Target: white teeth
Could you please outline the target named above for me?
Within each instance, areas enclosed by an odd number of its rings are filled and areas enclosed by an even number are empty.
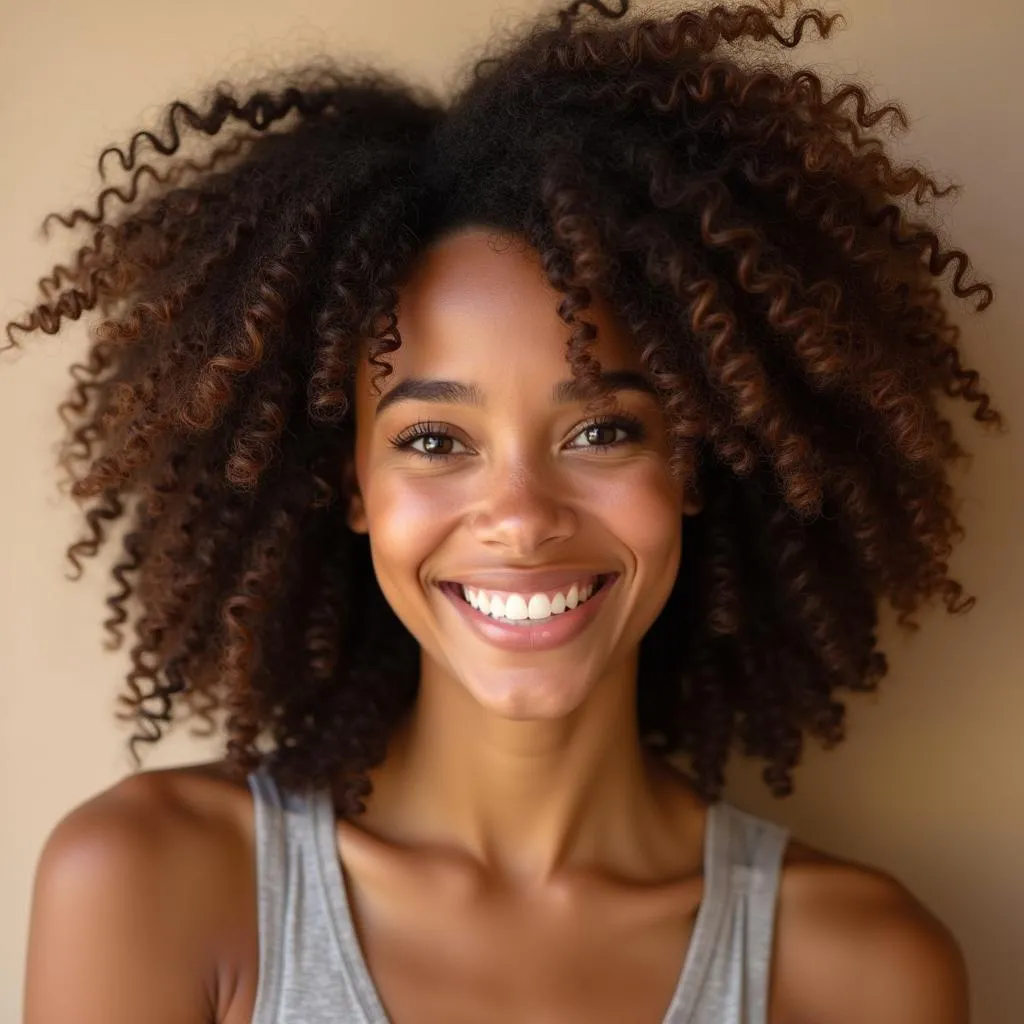
[[[493,595],[461,585],[461,593],[471,606],[493,618],[507,621],[520,622],[544,620],[572,609],[589,599],[595,588],[595,584],[591,583],[581,588],[575,583],[566,594],[558,593],[551,600],[544,594],[534,594],[528,598],[519,594],[510,594],[506,597]]]

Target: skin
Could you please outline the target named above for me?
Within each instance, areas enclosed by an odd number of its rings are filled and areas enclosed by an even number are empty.
[[[441,240],[421,259],[401,293],[399,325],[403,341],[384,391],[413,376],[475,383],[485,405],[396,401],[379,413],[365,362],[357,375],[355,457],[345,476],[349,527],[369,535],[376,574],[387,599],[421,646],[421,688],[417,706],[393,736],[363,817],[337,823],[341,857],[364,955],[389,1014],[398,1024],[542,1021],[661,1021],[675,987],[702,894],[702,852],[707,809],[680,774],[641,752],[634,711],[638,644],[667,598],[685,547],[685,517],[698,510],[669,472],[664,422],[654,398],[638,390],[618,393],[618,406],[643,421],[646,437],[632,441],[613,427],[597,435],[607,449],[591,450],[582,403],[552,403],[551,386],[570,377],[563,353],[568,333],[532,253],[512,240],[470,227]],[[37,871],[26,985],[26,1024],[241,1024],[250,1020],[258,981],[252,805],[245,787],[213,764],[134,774],[70,813],[48,839]],[[965,1024],[968,986],[960,950],[945,928],[893,877],[792,842],[786,852],[779,897],[771,986],[771,1024]],[[492,647],[471,633],[435,583],[486,570],[533,566],[577,568],[620,573],[593,626],[562,648],[512,654]],[[594,352],[604,370],[642,370],[638,355],[607,307],[599,300],[585,315],[600,331]],[[452,458],[435,462],[388,442],[421,419],[444,425]]]

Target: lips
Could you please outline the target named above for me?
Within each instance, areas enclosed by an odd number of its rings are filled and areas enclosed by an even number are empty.
[[[530,621],[520,624],[507,624],[493,618],[474,608],[461,596],[461,585],[441,583],[438,588],[451,603],[460,618],[481,639],[489,644],[509,651],[538,653],[566,644],[582,634],[599,613],[614,586],[619,574],[604,574],[605,583],[597,588],[589,599],[575,608],[542,620]]]

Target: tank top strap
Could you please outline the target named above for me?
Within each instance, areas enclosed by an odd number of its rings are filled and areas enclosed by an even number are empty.
[[[754,948],[769,950],[772,943],[782,863],[789,838],[789,830],[781,825],[726,805],[732,824],[730,831],[733,838],[733,872],[746,878],[749,895],[748,935]]]
[[[714,805],[721,871],[729,909],[721,923],[721,931],[714,939],[714,947],[699,1011],[692,1018],[693,1024],[727,1021],[739,1024],[767,1024],[776,912],[784,853],[789,839],[789,830],[782,825],[741,810],[725,801]]]
[[[331,896],[324,875],[324,858],[337,862],[335,853],[322,848],[333,827],[324,817],[324,794],[315,789],[294,790],[277,785],[270,767],[265,764],[250,774],[247,781],[253,797],[259,946],[258,975],[252,1024],[324,1024],[329,1021],[347,1024],[369,1024],[369,1018],[360,1015],[331,918]]]
[[[291,833],[295,827],[303,827],[299,821],[288,822],[289,802],[294,820],[295,797],[280,790],[266,766],[262,766],[248,776],[248,783],[253,799],[259,947],[258,977],[253,1024],[268,1023],[275,1019],[282,1000],[281,986],[282,970],[281,957],[288,927],[287,916],[287,880],[294,871],[294,852],[289,847],[295,842]]]
[[[330,793],[326,788],[289,789],[278,784],[268,763],[251,773],[248,779],[254,802],[254,832],[258,897],[259,971],[252,1024],[387,1024],[387,1018],[361,956],[349,910],[336,838],[334,813]]]

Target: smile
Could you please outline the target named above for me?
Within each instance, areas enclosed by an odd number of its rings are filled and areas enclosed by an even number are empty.
[[[584,631],[600,610],[618,578],[618,573],[598,576],[574,584],[566,590],[529,594],[479,590],[454,582],[440,582],[437,587],[446,595],[461,617],[477,635],[492,645],[508,650],[542,651],[557,647],[574,639]]]
[[[499,621],[520,624],[543,620],[572,610],[589,599],[609,576],[598,575],[585,578],[557,590],[533,593],[486,590],[456,583],[463,598],[473,607]]]

